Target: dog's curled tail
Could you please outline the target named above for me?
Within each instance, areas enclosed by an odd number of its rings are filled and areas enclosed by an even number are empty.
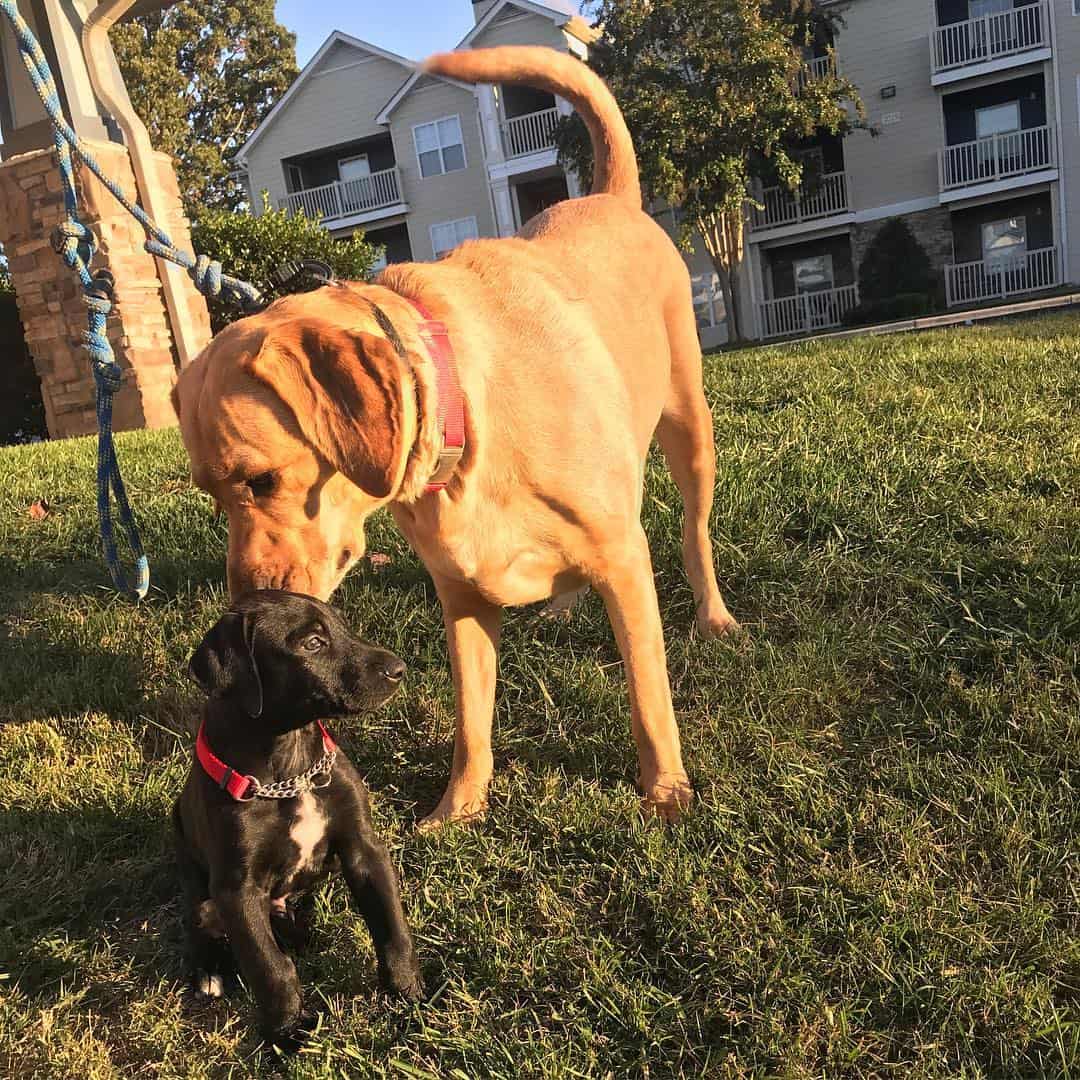
[[[468,83],[491,83],[522,84],[545,90],[568,101],[583,119],[590,134],[594,157],[593,194],[607,193],[628,200],[637,208],[641,203],[638,166],[629,131],[617,104],[606,84],[582,62],[571,56],[546,47],[503,46],[494,48],[460,51],[433,55],[424,62],[423,69],[427,72]]]

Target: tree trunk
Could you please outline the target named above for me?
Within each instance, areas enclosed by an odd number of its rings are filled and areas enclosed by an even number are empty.
[[[697,223],[713,266],[717,274],[725,304],[729,341],[740,342],[745,339],[739,289],[739,270],[742,264],[744,245],[743,218],[740,213],[725,212],[700,218]]]

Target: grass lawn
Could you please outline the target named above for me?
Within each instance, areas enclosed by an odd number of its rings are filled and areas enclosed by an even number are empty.
[[[737,644],[703,643],[691,634],[693,600],[680,568],[678,494],[662,469],[651,471],[646,504],[684,749],[699,801],[684,825],[669,831],[639,820],[623,671],[599,602],[592,596],[566,625],[543,624],[532,609],[510,612],[502,650],[492,811],[482,826],[419,836],[413,822],[437,800],[449,766],[453,696],[439,609],[425,572],[383,516],[371,525],[368,547],[390,561],[352,576],[338,596],[352,622],[411,662],[407,691],[379,714],[339,729],[372,788],[377,820],[398,860],[431,996],[420,1008],[375,997],[372,948],[340,882],[321,892],[314,948],[299,962],[302,981],[325,1015],[311,1048],[284,1069],[288,1076],[1080,1077],[1080,675],[1080,317],[1061,315],[1007,325],[715,356],[707,364],[720,459],[714,532],[722,588],[750,634]],[[152,561],[155,592],[138,608],[110,596],[96,549],[92,443],[85,440],[0,451],[0,1077],[246,1077],[269,1071],[251,1036],[245,998],[198,1007],[186,995],[167,813],[187,767],[197,698],[182,674],[186,658],[223,606],[224,529],[191,484],[175,433],[121,437],[120,453]],[[31,521],[26,508],[40,494],[55,507],[46,521]]]

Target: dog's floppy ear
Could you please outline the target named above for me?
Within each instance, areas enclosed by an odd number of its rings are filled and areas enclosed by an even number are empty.
[[[386,339],[358,331],[346,330],[325,320],[293,319],[268,333],[259,352],[247,362],[247,372],[271,388],[293,413],[302,432],[334,467],[374,498],[390,496],[405,458],[401,362]]]
[[[254,654],[255,621],[253,615],[228,612],[209,631],[189,661],[188,672],[208,695],[237,693],[245,711],[253,718],[259,717],[263,710],[263,693],[261,680]]]

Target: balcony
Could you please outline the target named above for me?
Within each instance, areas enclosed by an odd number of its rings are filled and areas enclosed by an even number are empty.
[[[561,116],[560,111],[556,106],[506,119],[501,124],[504,155],[509,159],[523,157],[540,152],[554,149],[553,131]]]
[[[758,303],[758,308],[762,337],[766,339],[815,333],[841,326],[845,315],[859,304],[858,286],[853,284],[832,289],[804,293]]]
[[[806,61],[799,73],[797,80],[798,89],[802,89],[808,84],[826,78],[836,76],[839,70],[835,55],[831,53],[827,55],[811,58]]]
[[[407,208],[402,197],[402,188],[398,167],[393,167],[347,181],[338,181],[293,192],[279,202],[279,207],[287,210],[291,216],[300,213],[311,218],[319,218],[330,227],[364,223],[406,212]]]
[[[1009,187],[1008,181],[1035,182],[1036,175],[1050,173],[1056,169],[1056,153],[1054,133],[1048,125],[991,135],[971,142],[949,145],[939,152],[940,186],[943,202],[982,193],[979,189],[988,188],[988,193]],[[1038,176],[1038,180],[1050,179],[1054,176]]]
[[[751,228],[756,231],[800,224],[847,213],[849,209],[846,174],[842,171],[823,175],[812,187],[804,186],[794,192],[784,186],[769,187],[761,192],[759,201],[763,204],[763,208],[754,208],[751,219]]]
[[[989,261],[978,261],[945,266],[946,301],[949,307],[978,303],[1051,289],[1061,284],[1060,263],[1056,246],[1029,251],[1012,259]]]
[[[932,32],[931,49],[931,82],[937,85],[1049,58],[1050,54],[1050,13],[1048,0],[1038,2],[969,20],[936,27]]]

